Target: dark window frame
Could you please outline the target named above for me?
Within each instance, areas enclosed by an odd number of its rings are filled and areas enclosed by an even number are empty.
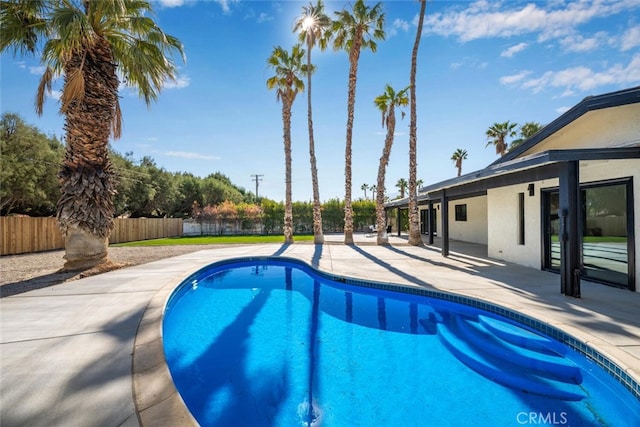
[[[467,220],[467,205],[466,203],[464,204],[457,204],[454,206],[455,214],[455,221],[458,222],[466,222]]]

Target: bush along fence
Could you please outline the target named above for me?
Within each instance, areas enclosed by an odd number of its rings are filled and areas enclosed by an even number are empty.
[[[64,248],[64,242],[54,217],[9,217],[0,217],[0,234],[1,238],[0,247],[2,256],[44,251]],[[109,239],[109,243],[121,243],[133,241],[170,237],[183,236],[183,220],[178,218],[131,218],[123,219],[117,218],[115,222],[115,226]]]

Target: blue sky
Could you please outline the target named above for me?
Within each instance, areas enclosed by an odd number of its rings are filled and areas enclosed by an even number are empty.
[[[456,176],[457,171],[450,157],[458,147],[468,151],[468,158],[463,164],[463,174],[483,168],[496,159],[494,147],[486,147],[486,128],[498,121],[549,123],[585,97],[640,85],[640,0],[550,1],[429,1],[419,53],[417,85],[418,125],[418,178],[428,184]],[[296,17],[308,2],[223,0],[207,1],[165,0],[154,2],[157,22],[164,31],[179,38],[184,44],[188,62],[179,62],[179,80],[167,84],[158,101],[149,108],[127,87],[120,91],[124,119],[122,137],[112,145],[121,153],[132,152],[135,160],[150,155],[160,167],[173,172],[186,171],[202,177],[219,170],[236,184],[254,192],[253,174],[262,174],[259,195],[284,201],[284,164],[281,107],[265,83],[272,73],[265,63],[276,44],[288,49],[297,41],[292,31]],[[415,1],[384,1],[386,40],[378,42],[377,54],[365,50],[360,57],[353,141],[353,198],[363,197],[362,184],[375,184],[385,133],[373,101],[388,83],[398,90],[407,86],[419,4]],[[344,147],[345,143],[348,63],[346,52],[329,49],[323,52],[316,48],[311,55],[317,70],[313,78],[313,111],[321,199],[344,198]],[[58,114],[59,79],[41,117],[34,113],[33,102],[42,70],[37,58],[15,58],[8,53],[1,55],[1,112],[15,112],[47,134],[63,135],[63,117]],[[306,113],[306,92],[298,96],[293,108],[293,200],[312,200]],[[409,110],[404,121],[399,119],[385,186],[392,197],[397,191],[395,184],[399,178],[408,178],[408,142]],[[327,1],[325,6],[330,15],[348,5],[345,1]]]

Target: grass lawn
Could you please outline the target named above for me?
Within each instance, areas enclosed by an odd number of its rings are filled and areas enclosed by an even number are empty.
[[[228,244],[239,243],[243,244],[260,243],[284,243],[284,236],[280,235],[249,235],[247,236],[204,236],[167,238],[139,241],[115,244],[111,246],[120,247],[145,246],[189,245],[222,244]],[[313,235],[294,235],[294,241],[298,242],[303,241],[313,241]]]

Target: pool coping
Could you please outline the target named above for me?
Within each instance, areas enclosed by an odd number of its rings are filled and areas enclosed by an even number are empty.
[[[399,284],[360,279],[323,271],[311,265],[303,259],[289,256],[249,256],[224,258],[196,268],[164,286],[152,297],[143,314],[135,339],[132,358],[133,392],[134,402],[140,425],[151,426],[166,423],[170,425],[193,426],[199,425],[188,409],[175,387],[165,359],[162,341],[162,321],[167,304],[174,293],[187,280],[212,265],[220,266],[241,261],[254,261],[274,259],[294,262],[309,269],[320,276],[350,285],[426,296],[464,304],[506,317],[547,335],[563,343],[594,362],[617,380],[640,401],[640,379],[632,367],[627,365],[615,355],[616,351],[606,351],[606,343],[597,343],[586,335],[584,339],[579,339],[580,330],[574,329],[575,335],[543,321],[517,312],[502,305],[477,296],[467,296],[458,292],[426,289],[418,285]]]

